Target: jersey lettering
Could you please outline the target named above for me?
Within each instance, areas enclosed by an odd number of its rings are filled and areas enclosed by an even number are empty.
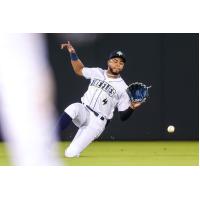
[[[114,97],[113,96],[116,92],[116,90],[108,83],[104,81],[102,81],[98,79],[93,79],[93,80],[90,84],[90,86],[93,86],[101,89],[107,93],[110,97]]]

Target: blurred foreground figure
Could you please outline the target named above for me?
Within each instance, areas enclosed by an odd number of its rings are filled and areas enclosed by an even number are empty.
[[[57,155],[56,145],[57,137],[55,132],[52,132],[54,125],[55,116],[54,99],[54,82],[46,55],[45,42],[41,34],[0,34],[0,119],[2,126],[4,138],[8,145],[11,156],[11,160],[14,165],[60,165]]]

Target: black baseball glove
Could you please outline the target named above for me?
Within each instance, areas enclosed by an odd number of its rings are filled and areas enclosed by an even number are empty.
[[[140,102],[142,103],[146,101],[147,97],[149,97],[148,89],[152,86],[148,86],[148,87],[144,84],[140,82],[135,82],[131,84],[130,84],[127,89],[128,90],[126,90],[130,98],[131,102]]]

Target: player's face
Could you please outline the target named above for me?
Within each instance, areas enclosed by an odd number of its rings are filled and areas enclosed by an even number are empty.
[[[117,75],[121,73],[120,72],[123,70],[124,66],[124,63],[122,59],[123,58],[111,58],[113,59],[109,59],[108,62],[108,68],[109,72],[113,74],[113,75]]]

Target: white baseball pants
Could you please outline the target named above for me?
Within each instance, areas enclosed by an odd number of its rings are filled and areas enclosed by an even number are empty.
[[[65,110],[65,112],[71,117],[73,122],[79,129],[76,134],[73,140],[69,146],[65,151],[65,156],[68,157],[78,157],[83,150],[93,141],[100,136],[103,131],[104,131],[107,121],[106,119],[102,120],[99,118],[102,116],[97,116],[91,111],[82,104],[80,103],[75,103],[68,106]]]

